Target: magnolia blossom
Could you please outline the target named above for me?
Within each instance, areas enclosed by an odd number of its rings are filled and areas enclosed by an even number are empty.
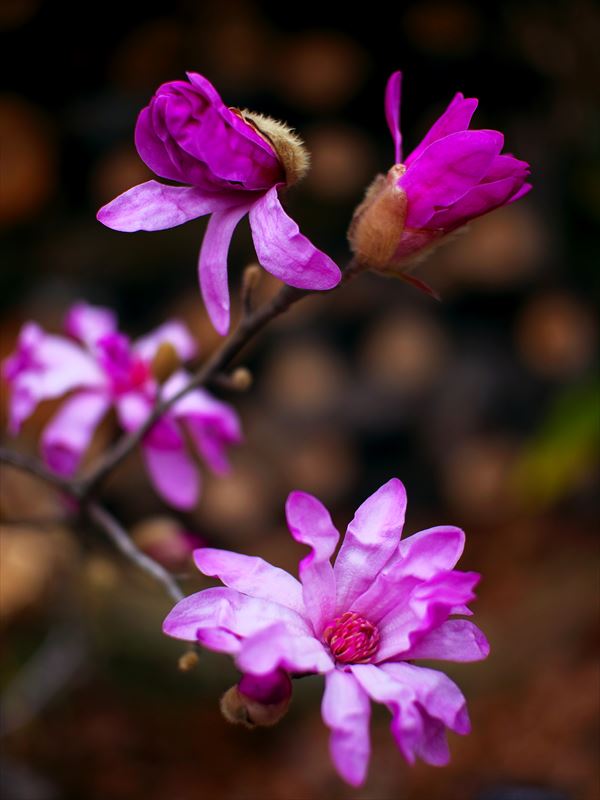
[[[226,587],[210,588],[185,598],[174,607],[163,624],[165,634],[199,643],[212,650],[231,654],[241,672],[271,685],[279,669],[294,674],[321,673],[326,676],[321,715],[331,730],[330,746],[333,761],[342,778],[358,787],[364,780],[368,764],[370,700],[385,704],[392,713],[391,731],[402,754],[411,764],[418,757],[435,766],[449,761],[446,727],[462,735],[470,731],[464,696],[444,673],[411,663],[420,658],[472,662],[486,657],[490,649],[483,633],[471,622],[453,615],[467,615],[479,574],[453,570],[465,546],[463,531],[447,526],[429,528],[401,541],[407,493],[399,479],[391,479],[357,509],[334,563],[330,563],[340,537],[326,508],[312,495],[293,491],[286,504],[288,526],[294,539],[311,549],[299,566],[300,580],[261,559],[209,548],[194,551],[195,563],[203,574],[218,577]]]
[[[10,387],[9,430],[14,436],[41,401],[69,395],[41,434],[41,451],[45,462],[55,472],[69,477],[76,471],[98,425],[110,409],[114,408],[120,425],[130,433],[143,424],[159,399],[173,397],[190,379],[183,369],[176,371],[161,387],[153,375],[152,363],[162,346],[169,345],[182,362],[194,356],[197,345],[182,322],[170,321],[133,343],[117,329],[117,318],[109,309],[78,303],[71,308],[64,323],[68,337],[49,334],[31,321],[22,328],[16,350],[3,364],[3,375]],[[200,388],[188,393],[160,418],[143,439],[142,450],[149,475],[155,488],[168,503],[180,508],[190,508],[197,502],[200,486],[198,471],[186,444],[186,432],[194,447],[214,471],[222,473],[228,470],[226,447],[241,440],[240,422],[233,409]]]
[[[260,264],[268,271],[289,285],[305,289],[324,290],[333,288],[341,278],[340,270],[329,257],[312,245],[282,208],[278,195],[281,188],[294,182],[306,171],[308,160],[300,141],[282,124],[256,114],[226,107],[210,81],[200,75],[188,72],[188,81],[175,81],[163,84],[139,115],[135,131],[135,143],[140,156],[150,169],[160,177],[185,185],[174,186],[152,180],[133,187],[99,210],[98,219],[108,227],[125,232],[163,230],[212,213],[199,256],[199,280],[206,308],[217,331],[224,335],[229,329],[230,307],[227,277],[227,256],[232,234],[239,221],[248,213],[254,243]]]
[[[399,124],[401,72],[394,72],[388,81],[385,97],[385,115],[395,145],[395,163],[385,177],[378,176],[355,215],[349,234],[350,241],[357,256],[369,267],[406,277],[404,269],[427,249],[470,220],[523,197],[532,187],[526,182],[530,165],[510,155],[501,153],[504,143],[504,134],[493,130],[468,130],[479,100],[457,93],[446,110],[430,129],[418,146],[404,160],[402,154],[402,137]]]

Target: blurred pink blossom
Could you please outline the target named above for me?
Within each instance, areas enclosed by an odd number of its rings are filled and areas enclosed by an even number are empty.
[[[171,344],[181,362],[195,356],[196,345],[187,328],[179,321],[170,321],[133,343],[117,329],[117,322],[113,311],[79,302],[70,309],[65,322],[67,337],[48,334],[35,323],[29,321],[21,330],[16,351],[3,362],[3,375],[10,387],[9,430],[14,436],[41,401],[69,395],[42,433],[41,448],[44,461],[55,472],[69,477],[76,471],[97,427],[110,408],[114,408],[120,425],[127,431],[134,431],[143,424],[159,399],[173,397],[187,382],[189,377],[183,369],[176,370],[161,387],[152,374],[152,362],[162,344]],[[234,410],[202,389],[194,389],[177,402],[152,428],[143,440],[142,449],[148,473],[156,489],[168,503],[180,508],[193,508],[199,496],[200,480],[197,468],[186,444],[185,431],[198,452],[215,472],[222,473],[228,470],[227,446],[241,441],[240,422]]]
[[[412,664],[415,659],[439,659],[468,662],[485,658],[490,650],[484,635],[470,620],[449,617],[471,613],[467,605],[473,598],[479,574],[453,570],[465,546],[462,530],[448,526],[427,529],[401,541],[406,505],[406,492],[399,479],[392,479],[366,500],[356,512],[332,567],[331,559],[340,538],[325,507],[312,495],[293,491],[286,504],[288,526],[294,539],[312,549],[299,565],[300,580],[260,559],[206,547],[195,552],[195,563],[203,574],[218,577],[226,586],[197,592],[178,603],[166,618],[162,629],[173,637],[200,643],[212,650],[231,654],[243,675],[266,679],[281,668],[292,674],[324,673],[325,689],[322,706],[323,721],[331,728],[330,751],[339,775],[354,786],[363,784],[370,754],[369,726],[370,700],[385,704],[392,713],[391,731],[402,754],[412,764],[418,756],[430,764],[441,765],[449,761],[446,728],[465,735],[470,727],[464,696],[444,673]]]

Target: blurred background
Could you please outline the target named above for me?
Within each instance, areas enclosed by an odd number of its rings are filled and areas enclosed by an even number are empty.
[[[115,195],[150,176],[132,144],[135,118],[159,84],[193,70],[208,76],[228,103],[286,119],[307,140],[313,170],[285,201],[304,233],[342,265],[349,259],[345,234],[350,216],[374,174],[390,168],[393,150],[382,112],[385,81],[393,69],[404,70],[402,121],[406,149],[411,150],[458,89],[481,100],[473,126],[505,131],[508,151],[531,163],[534,190],[526,199],[482,219],[425,263],[418,273],[444,297],[438,304],[398,281],[367,275],[332,296],[307,299],[265,332],[241,357],[256,379],[247,395],[223,395],[239,409],[248,441],[234,453],[230,478],[205,477],[203,497],[193,514],[175,514],[155,497],[136,456],[125,463],[106,486],[104,498],[142,548],[184,577],[186,592],[206,586],[190,565],[190,548],[204,543],[256,554],[294,572],[302,550],[288,536],[282,512],[287,492],[298,488],[320,496],[343,531],[361,501],[393,474],[405,481],[409,499],[407,533],[445,522],[465,528],[468,545],[461,567],[483,572],[475,618],[492,642],[487,662],[446,668],[468,697],[474,732],[467,738],[451,737],[452,762],[448,768],[407,767],[393,745],[385,709],[375,709],[372,727],[373,751],[367,785],[354,791],[336,778],[327,753],[327,731],[320,718],[321,679],[299,681],[289,715],[274,729],[250,732],[227,725],[218,712],[218,697],[237,679],[228,657],[206,654],[190,674],[176,670],[181,644],[163,637],[160,626],[169,605],[159,589],[132,568],[92,529],[57,522],[68,510],[51,489],[8,468],[1,472],[0,503],[3,515],[0,587],[3,717],[2,797],[6,800],[197,800],[311,800],[353,798],[384,800],[584,800],[598,797],[598,529],[594,496],[598,449],[597,322],[592,305],[599,259],[600,169],[597,146],[598,9],[591,1],[475,3],[437,0],[357,7],[220,0],[71,5],[40,0],[1,0],[0,20],[6,89],[1,95],[3,269],[0,279],[0,357],[12,351],[19,328],[28,318],[56,331],[75,298],[117,308],[123,329],[137,336],[171,315],[186,319],[207,356],[218,343],[197,292],[195,265],[204,222],[159,233],[119,234],[96,223],[95,210]],[[235,235],[229,261],[233,297],[244,266],[254,258],[246,222]],[[56,406],[44,404],[12,446],[33,453],[41,428]],[[117,435],[109,419],[95,439],[91,459]],[[265,298],[277,290],[277,282],[265,273],[259,291]]]

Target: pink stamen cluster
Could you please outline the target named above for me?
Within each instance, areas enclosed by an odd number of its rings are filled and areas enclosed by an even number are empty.
[[[376,626],[360,615],[354,612],[346,612],[329,623],[323,633],[323,640],[328,646],[331,653],[337,662],[348,664],[369,663],[377,651],[380,641],[380,633]]]

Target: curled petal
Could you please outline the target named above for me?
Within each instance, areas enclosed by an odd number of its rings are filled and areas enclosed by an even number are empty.
[[[423,658],[459,662],[471,662],[485,659],[489,655],[490,647],[488,642],[482,631],[470,621],[461,619],[449,619],[444,622],[421,638],[407,651],[403,654],[398,655],[398,659],[407,660]]]
[[[348,528],[342,545],[336,559],[334,570],[336,580],[337,606],[338,612],[347,610],[355,599],[368,589],[378,573],[396,549],[402,532],[406,507],[406,494],[403,484],[395,477],[385,484],[365,501],[358,509]]]
[[[473,115],[478,105],[478,100],[474,98],[464,98],[463,94],[459,92],[454,97],[446,110],[433,125],[418,146],[407,157],[405,163],[407,167],[416,160],[430,144],[451,134],[468,129]]]
[[[303,589],[303,594],[306,611],[313,624],[315,632],[319,636],[328,622],[334,617],[336,593],[334,572],[330,560],[339,539],[339,534],[334,526],[329,513],[316,497],[302,492],[294,492],[289,495],[286,505],[286,513],[289,530],[295,540],[310,547],[312,552],[300,562],[299,571]]]
[[[503,144],[503,135],[495,131],[478,130],[480,131],[465,131],[451,134],[430,144],[399,179],[399,184],[408,195],[408,212],[405,225],[410,228],[432,227],[428,223],[435,212],[454,203],[484,178],[494,159],[499,153]]]
[[[334,262],[324,253],[316,248],[299,230],[298,226],[284,211],[279,201],[276,187],[272,187],[264,196],[252,205],[249,215],[254,245],[261,265],[269,272],[289,285],[300,288],[316,290],[327,290],[336,286],[341,279],[341,272]]]
[[[75,472],[93,436],[95,430],[110,406],[110,399],[105,393],[83,391],[67,399],[45,428],[41,438],[41,447],[44,460],[52,470],[62,475],[69,476]]]
[[[199,570],[205,575],[219,578],[226,586],[253,597],[271,600],[303,614],[304,610],[301,585],[295,578],[285,571],[270,564],[263,559],[211,548],[202,548],[194,551],[194,561]]]
[[[237,666],[241,671],[257,675],[265,675],[279,668],[294,673],[326,673],[333,669],[334,665],[321,642],[310,635],[300,635],[290,630],[286,623],[278,622],[259,631],[243,641],[236,659]]]
[[[209,221],[205,234],[199,257],[199,277],[202,294],[209,316],[215,328],[220,335],[224,335],[228,332],[230,315],[230,303],[228,287],[227,266],[227,258],[231,240],[235,228],[244,215],[248,212],[249,205],[239,205],[213,213]]]
[[[398,568],[402,573],[416,576],[422,579],[429,579],[439,572],[453,569],[460,558],[464,549],[465,535],[461,529],[453,526],[437,526],[414,534],[399,542],[398,559]]]
[[[331,730],[330,745],[330,753],[337,770],[344,780],[356,787],[360,786],[365,780],[370,753],[369,723],[370,717],[370,702],[367,694],[351,673],[334,670],[325,676],[325,689],[321,708],[323,720]]]
[[[274,602],[247,596],[233,589],[217,587],[205,590],[186,597],[173,608],[163,623],[163,631],[172,637],[192,641],[201,641],[213,649],[234,652],[229,649],[225,650],[221,645],[231,646],[233,636],[238,641],[259,632],[277,622],[283,623],[290,632],[297,636],[311,637],[311,632],[303,617],[291,609]]]
[[[395,164],[402,162],[402,138],[400,126],[400,110],[402,73],[396,71],[390,77],[386,86],[385,99],[385,110],[386,120],[394,142],[395,154]]]
[[[231,193],[213,195],[205,194],[195,188],[188,186],[171,186],[151,180],[129,189],[101,208],[97,214],[97,219],[103,224],[112,229],[124,232],[164,230],[177,226],[202,216],[229,206],[233,201]]]

